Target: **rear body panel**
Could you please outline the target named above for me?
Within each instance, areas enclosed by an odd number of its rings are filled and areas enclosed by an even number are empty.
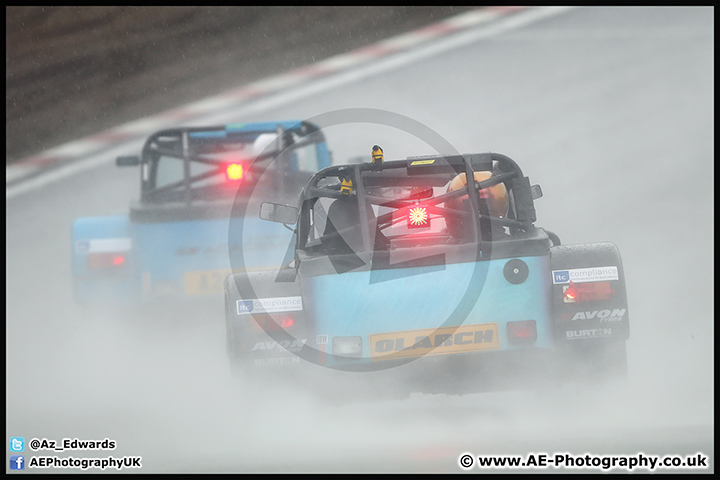
[[[237,124],[211,128],[175,129],[156,133],[148,139],[141,156],[136,159],[125,157],[123,165],[140,165],[141,199],[131,202],[128,216],[78,218],[72,227],[72,262],[75,300],[80,304],[107,307],[130,307],[169,302],[175,304],[207,300],[220,304],[223,293],[223,282],[234,268],[260,270],[280,268],[295,244],[292,232],[280,224],[262,221],[256,216],[255,203],[249,205],[251,193],[257,199],[296,198],[310,174],[331,164],[330,153],[322,135],[305,122],[284,121]],[[284,150],[276,156],[266,153],[278,131],[294,135]],[[237,182],[217,177],[224,175],[224,165],[231,161],[244,165],[243,177]],[[238,229],[236,222],[242,222],[242,238],[229,236]],[[116,257],[100,258],[98,252]],[[245,209],[254,214],[245,217]]]
[[[232,364],[240,368],[297,366],[312,363],[332,371],[373,372],[365,380],[379,379],[379,372],[399,374],[402,380],[413,379],[415,389],[441,392],[482,390],[513,377],[526,383],[563,380],[592,369],[595,379],[609,366],[625,368],[625,343],[629,334],[624,272],[617,247],[610,243],[561,246],[557,235],[532,225],[536,219],[534,200],[542,194],[511,159],[497,154],[472,154],[460,156],[414,157],[401,161],[332,167],[315,175],[301,195],[294,264],[281,270],[235,274],[224,283],[228,350]],[[451,188],[462,178],[461,187]]]
[[[550,285],[547,274],[548,257],[524,257],[530,272],[526,281],[518,285],[510,284],[502,273],[507,259],[490,260],[486,262],[447,264],[440,271],[427,267],[358,272],[302,278],[302,295],[306,311],[314,321],[316,335],[327,336],[330,347],[334,337],[359,336],[363,339],[361,358],[368,361],[473,352],[483,350],[504,350],[522,348],[507,341],[507,321],[534,320],[537,326],[536,348],[551,348],[553,343],[549,296]],[[330,362],[353,362],[357,359],[343,359],[341,353]],[[370,283],[371,273],[380,277],[375,283]]]
[[[275,271],[259,272],[255,275],[236,274],[225,283],[229,334],[242,341],[229,346],[233,355],[256,365],[300,364],[302,359],[340,370],[377,370],[418,360],[431,363],[438,369],[451,357],[462,356],[471,361],[498,354],[541,355],[556,349],[556,328],[553,307],[549,249],[545,254],[413,267],[374,269],[368,268],[342,273],[317,273],[323,269],[306,260],[308,272],[285,276]],[[507,271],[520,262],[527,267],[527,275],[520,282]],[[252,297],[238,295],[244,281],[252,286]],[[518,335],[518,328],[529,328],[527,336]],[[348,342],[359,347],[351,352],[347,350]],[[291,328],[281,328],[289,319],[293,320]],[[288,304],[287,310],[273,305]],[[422,256],[421,248],[416,254]]]

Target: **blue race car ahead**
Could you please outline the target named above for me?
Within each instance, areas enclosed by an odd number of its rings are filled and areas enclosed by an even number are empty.
[[[328,167],[313,175],[300,196],[298,207],[271,203],[263,204],[260,213],[264,219],[295,225],[295,256],[280,269],[232,274],[224,283],[228,354],[234,369],[247,372],[274,365],[283,372],[314,363],[336,378],[340,371],[369,373],[352,376],[352,384],[368,378],[374,385],[382,372],[395,372],[413,391],[460,392],[504,388],[514,376],[541,383],[549,380],[596,379],[626,372],[625,343],[629,336],[629,321],[623,267],[615,244],[561,245],[556,234],[535,226],[534,200],[541,196],[540,186],[532,185],[514,160],[494,153],[418,157],[384,162],[381,149],[376,145],[372,162]]]
[[[309,122],[283,121],[194,128],[176,128],[158,132],[147,138],[140,156],[118,157],[117,166],[140,166],[140,200],[131,203],[129,215],[85,218],[76,219],[72,229],[72,262],[75,300],[82,305],[106,307],[143,307],[164,302],[182,306],[199,299],[216,297],[222,299],[224,278],[230,273],[230,256],[239,250],[242,240],[248,268],[270,268],[281,265],[285,256],[290,233],[280,225],[248,219],[245,237],[228,244],[228,221],[235,213],[233,206],[250,202],[248,184],[259,185],[254,191],[258,198],[271,198],[293,203],[311,175],[331,164],[330,154],[321,131]]]

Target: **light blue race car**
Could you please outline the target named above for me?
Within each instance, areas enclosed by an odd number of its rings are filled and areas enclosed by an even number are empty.
[[[237,213],[239,204],[246,210],[264,199],[293,203],[312,174],[333,163],[324,137],[318,126],[302,121],[281,121],[194,128],[176,128],[157,132],[148,138],[139,156],[118,157],[117,166],[138,166],[140,171],[140,199],[131,203],[128,215],[76,219],[72,228],[72,267],[75,300],[82,305],[104,308],[143,307],[155,304],[183,306],[201,299],[213,298],[221,305],[224,279],[231,271],[231,257],[242,249],[249,269],[279,267],[285,259],[291,233],[281,225],[248,218],[244,237],[228,240],[229,219]],[[257,185],[253,200],[246,185]]]
[[[225,304],[228,352],[232,367],[239,372],[299,370],[303,365],[330,378],[349,378],[352,385],[378,385],[384,371],[414,392],[465,392],[509,388],[522,376],[523,384],[622,376],[626,370],[626,341],[629,337],[629,319],[623,267],[615,244],[561,245],[557,234],[535,226],[536,216],[534,201],[542,195],[539,185],[532,185],[512,158],[494,153],[417,157],[385,162],[380,147],[374,146],[372,162],[327,167],[312,176],[296,204],[263,203],[260,213],[261,218],[294,226],[294,254],[282,268],[263,271],[238,271],[225,280]],[[249,222],[248,217],[238,217],[233,223]],[[399,383],[392,381],[387,388],[396,388]]]

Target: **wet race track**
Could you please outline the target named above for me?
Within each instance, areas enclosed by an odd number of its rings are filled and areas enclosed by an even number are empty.
[[[714,472],[714,321],[713,174],[714,10],[707,8],[579,8],[560,10],[528,9],[329,77],[202,119],[202,124],[317,117],[346,109],[371,108],[403,115],[432,129],[462,152],[499,152],[516,159],[533,183],[541,184],[545,196],[536,202],[538,225],[556,232],[564,244],[610,241],[619,246],[626,274],[631,332],[628,348],[629,378],[626,386],[543,391],[513,391],[455,396],[415,394],[406,399],[334,403],[318,396],[314,383],[304,391],[275,381],[251,387],[231,375],[226,357],[222,305],[214,303],[190,315],[148,318],[112,312],[87,318],[72,301],[70,228],[75,217],[126,213],[129,201],[139,194],[136,169],[117,170],[109,159],[138,152],[139,144],[124,144],[103,153],[104,162],[22,190],[8,190],[6,248],[7,438],[115,440],[114,451],[58,453],[25,451],[25,455],[142,457],[142,472],[462,472],[460,456],[516,455],[526,459],[530,454],[650,457],[706,455],[708,469],[683,471]],[[322,125],[337,163],[368,154],[373,143],[384,146],[386,158],[435,153],[422,139],[382,124],[359,123],[343,113],[346,123]],[[552,467],[517,469],[547,474]],[[563,472],[602,471],[577,467]],[[475,463],[468,471],[483,472]]]

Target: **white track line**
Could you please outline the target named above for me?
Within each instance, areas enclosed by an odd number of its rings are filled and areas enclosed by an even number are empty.
[[[127,123],[92,136],[62,145],[6,167],[6,200],[83,171],[105,164],[114,157],[113,151],[126,152],[131,142],[136,144],[139,151],[145,138],[157,130],[187,122],[206,123],[198,121],[216,115],[221,111],[236,108],[240,117],[287,103],[385,71],[393,70],[446,51],[509,31],[564,12],[572,7],[487,7],[465,13],[408,33],[279,75],[261,80],[236,89],[143,119]],[[490,22],[494,22],[482,29],[474,28]],[[429,44],[418,49],[423,42]]]

